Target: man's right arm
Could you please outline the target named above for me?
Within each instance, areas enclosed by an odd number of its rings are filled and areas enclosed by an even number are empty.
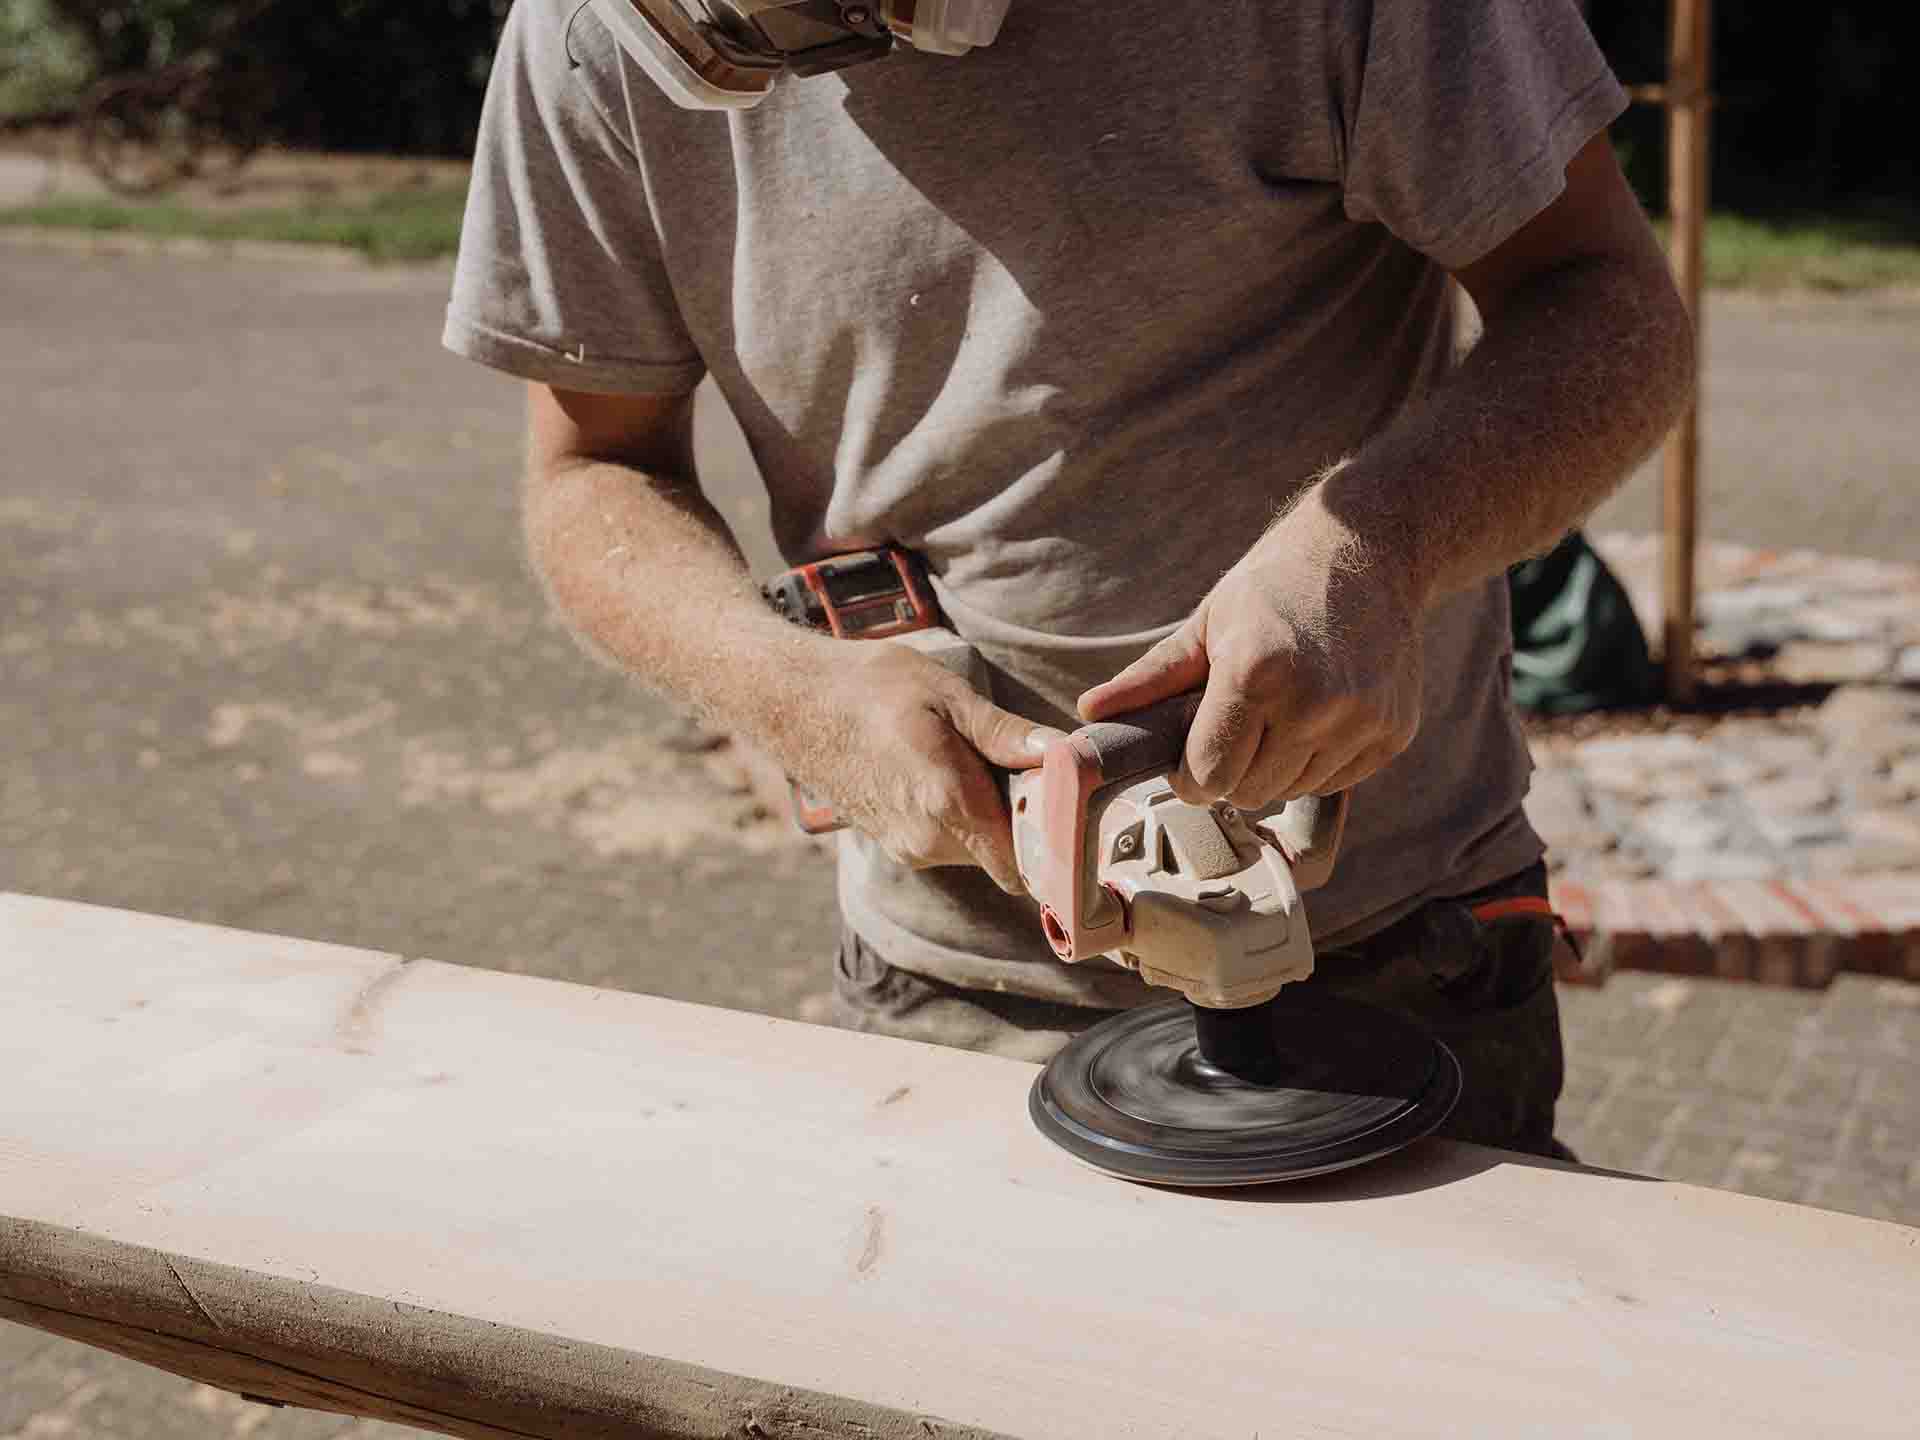
[[[1030,767],[1053,732],[1000,710],[942,667],[904,646],[838,641],[783,620],[765,603],[722,519],[698,488],[693,460],[691,395],[609,396],[569,391],[529,384],[529,451],[522,510],[529,557],[552,602],[587,648],[761,747],[901,861],[917,865],[978,863],[1008,890],[1019,891],[1004,804],[983,760],[1008,769]]]

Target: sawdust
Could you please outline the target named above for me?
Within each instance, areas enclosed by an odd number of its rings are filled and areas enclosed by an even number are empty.
[[[283,702],[270,701],[255,703],[228,702],[215,705],[206,730],[206,742],[214,749],[231,749],[253,738],[263,738],[261,732],[276,732],[300,745],[317,748],[303,759],[303,765],[339,742],[359,737],[390,723],[397,712],[395,703],[383,700],[343,715],[297,707]]]
[[[707,757],[691,758],[662,748],[656,736],[638,733],[590,745],[563,746],[544,734],[526,750],[496,743],[472,752],[447,737],[398,739],[387,733],[399,710],[393,701],[381,700],[342,712],[298,706],[281,701],[223,702],[212,707],[203,736],[215,751],[293,751],[292,763],[309,778],[337,782],[360,781],[379,757],[373,751],[399,749],[399,803],[408,810],[475,801],[492,814],[525,818],[541,828],[569,833],[601,858],[638,857],[672,858],[715,842],[761,854],[806,847],[810,842]]]
[[[61,535],[73,533],[78,527],[78,520],[68,507],[54,508],[32,497],[22,496],[0,496],[0,527],[23,530],[38,534]]]
[[[749,793],[719,791],[704,770],[662,750],[652,736],[628,736],[589,746],[564,746],[524,761],[501,762],[495,753],[477,758],[430,741],[411,742],[404,751],[400,803],[411,808],[472,799],[494,814],[527,817],[544,829],[565,830],[603,857],[677,857],[703,845],[718,843],[762,853],[799,848],[809,843]]]
[[[445,579],[428,578],[404,585],[356,585],[334,582],[283,593],[210,591],[190,613],[171,612],[146,603],[111,612],[83,609],[68,614],[59,636],[64,644],[77,648],[122,651],[140,643],[157,643],[184,655],[233,659],[293,644],[320,645],[327,636],[392,639],[411,633],[443,634],[472,626],[495,638],[510,635],[537,621],[507,607],[486,587]]]
[[[229,656],[257,647],[285,644],[311,635],[317,626],[358,636],[391,637],[410,630],[449,631],[471,623],[498,629],[508,614],[485,588],[447,580],[428,580],[409,585],[361,585],[327,584],[281,596],[253,594],[218,593],[208,597],[204,626],[209,638]]]

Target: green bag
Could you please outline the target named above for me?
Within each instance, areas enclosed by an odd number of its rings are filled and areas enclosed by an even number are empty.
[[[1514,641],[1513,698],[1519,707],[1552,715],[1647,705],[1660,694],[1660,679],[1626,590],[1580,532],[1574,531],[1548,554],[1512,567],[1508,573]]]

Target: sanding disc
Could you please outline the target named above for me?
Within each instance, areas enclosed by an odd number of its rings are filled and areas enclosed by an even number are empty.
[[[1233,1186],[1301,1178],[1333,1171],[1390,1153],[1437,1128],[1455,1104],[1462,1086],[1459,1065],[1447,1047],[1404,1019],[1368,1005],[1292,988],[1267,1006],[1278,1063],[1271,1083],[1251,1083],[1210,1065],[1198,1052],[1192,1008],[1184,999],[1154,1004],[1118,1014],[1078,1035],[1044,1067],[1030,1094],[1030,1113],[1041,1132],[1084,1162],[1127,1179],[1175,1186]]]

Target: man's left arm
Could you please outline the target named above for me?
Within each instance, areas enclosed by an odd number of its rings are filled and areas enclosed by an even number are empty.
[[[1454,376],[1318,487],[1311,500],[1384,548],[1383,558],[1409,570],[1428,604],[1550,548],[1615,488],[1673,424],[1690,396],[1693,379],[1692,329],[1666,262],[1603,134],[1588,142],[1568,165],[1566,188],[1554,203],[1486,256],[1454,273],[1480,310],[1486,334]]]
[[[1692,327],[1646,219],[1622,176],[1603,132],[1576,152],[1560,197],[1487,254],[1453,272],[1480,309],[1485,333],[1467,360],[1432,393],[1310,487],[1216,586],[1180,630],[1118,676],[1081,697],[1081,717],[1094,720],[1185,690],[1206,688],[1176,788],[1189,800],[1227,798],[1246,808],[1349,787],[1381,767],[1409,743],[1419,724],[1422,619],[1435,603],[1554,545],[1615,487],[1673,423],[1690,397],[1693,373]]]

